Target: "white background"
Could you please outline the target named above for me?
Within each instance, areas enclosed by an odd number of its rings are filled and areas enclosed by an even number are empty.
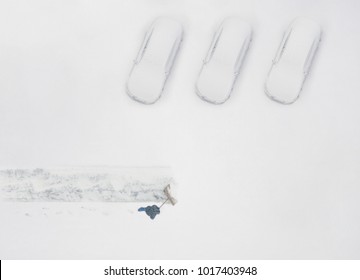
[[[7,260],[2,263],[1,275],[3,280],[16,280],[20,279],[39,280],[47,280],[50,278],[54,280],[75,279],[118,279],[239,279],[239,278],[255,280],[285,280],[321,279],[338,280],[336,279],[358,280],[360,276],[359,265],[359,260],[281,260],[254,261],[224,260],[213,260],[209,261],[201,260],[163,260],[159,261],[143,260],[119,261],[100,260],[74,261],[65,260],[47,261],[45,260],[25,261],[20,260],[12,261]],[[110,267],[119,270],[123,267],[130,269],[158,269],[160,265],[166,273],[170,269],[188,269],[188,276],[136,276],[132,275],[126,276],[122,276],[104,275],[104,270]],[[217,267],[257,267],[257,275],[244,274],[241,276],[233,276],[219,274],[218,276],[212,276],[198,275],[198,267],[215,267],[213,271],[217,273]]]
[[[360,2],[355,0],[339,1],[324,0],[280,1],[190,0],[168,1],[164,0],[16,1],[1,0],[0,5],[0,167],[41,167],[75,165],[154,166],[171,166],[177,179],[179,204],[175,207],[166,206],[154,222],[136,211],[137,205],[126,204],[87,205],[84,209],[75,204],[0,204],[0,258],[127,259],[295,259],[360,258],[360,31]],[[125,95],[124,84],[147,28],[155,17],[165,15],[182,21],[185,31],[184,41],[173,72],[163,96],[155,105],[147,106],[135,102]],[[203,102],[194,94],[194,83],[216,27],[225,16],[239,16],[253,25],[253,41],[232,97],[224,105],[216,106]],[[300,99],[291,106],[280,105],[268,99],[263,92],[264,81],[284,31],[296,16],[310,16],[323,26],[323,40]]]

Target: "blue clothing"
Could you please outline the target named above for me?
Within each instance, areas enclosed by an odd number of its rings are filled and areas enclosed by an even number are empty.
[[[154,205],[152,206],[142,207],[138,209],[139,212],[143,212],[143,211],[152,219],[154,219],[158,213],[159,215],[160,213],[160,208],[158,206]]]

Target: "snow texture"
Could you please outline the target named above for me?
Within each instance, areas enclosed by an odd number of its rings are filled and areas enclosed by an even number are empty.
[[[12,169],[0,170],[0,199],[4,201],[23,202],[84,202],[88,201],[101,202],[160,202],[166,200],[164,189],[169,183],[173,185],[173,181],[170,168],[79,168],[57,169],[39,169]]]

